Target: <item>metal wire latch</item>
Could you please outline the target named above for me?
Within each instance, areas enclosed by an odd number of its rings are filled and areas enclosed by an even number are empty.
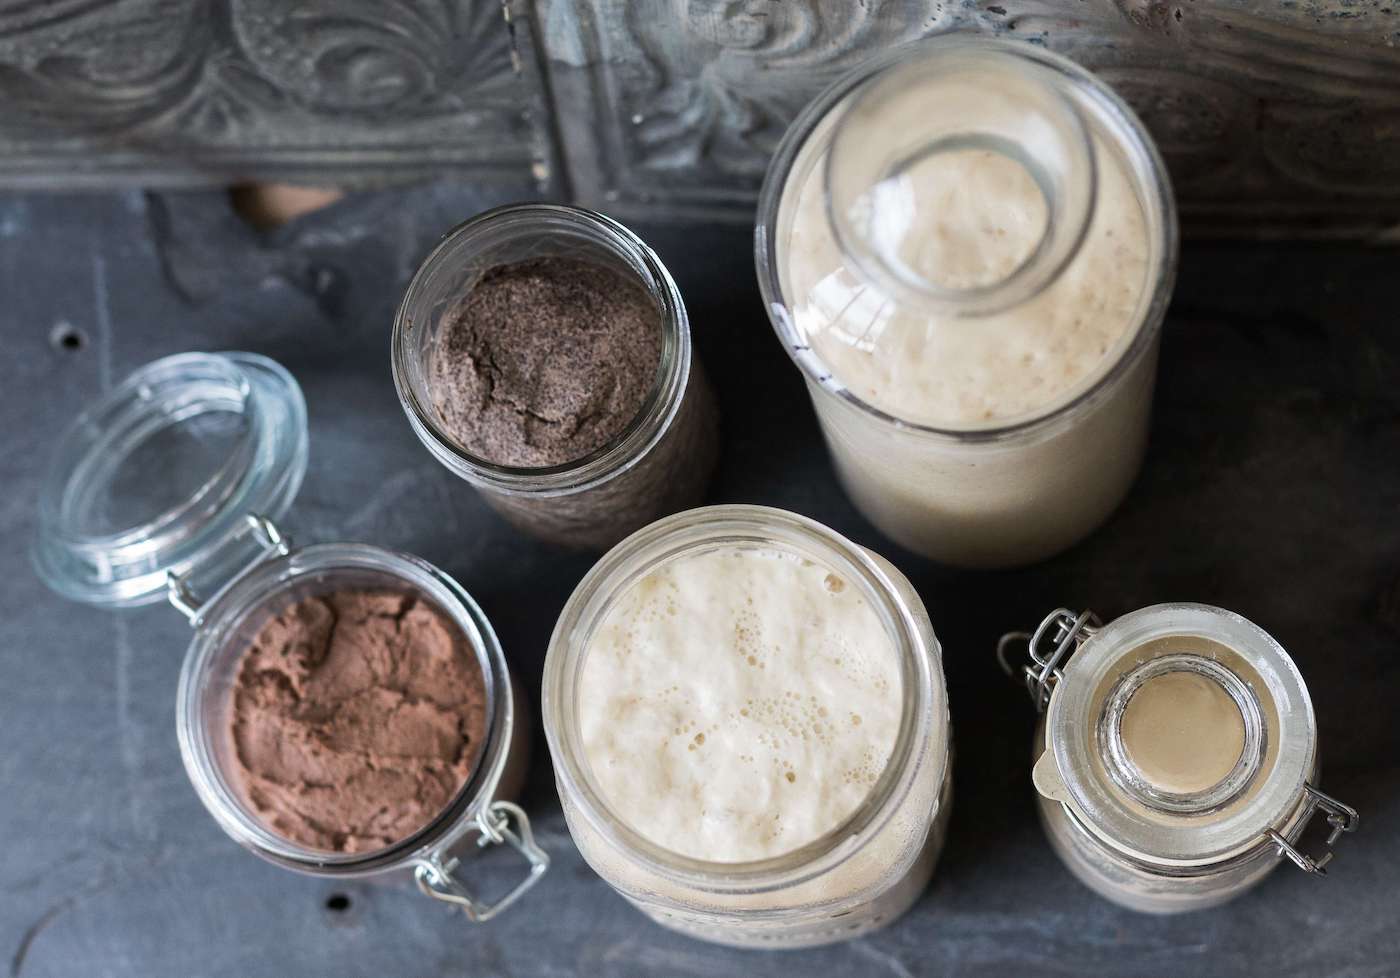
[[[1087,610],[1080,614],[1060,607],[1046,616],[1034,633],[1008,632],[999,639],[997,646],[997,659],[1004,671],[1013,678],[1020,674],[1037,712],[1043,712],[1048,705],[1054,685],[1063,677],[1062,664],[1080,645],[1103,625],[1095,614]],[[1013,642],[1025,642],[1030,660],[1018,670],[1008,661],[1008,649]],[[1044,651],[1042,643],[1048,641],[1054,644],[1052,650]]]
[[[259,514],[249,513],[244,518],[251,534],[261,550],[244,568],[230,577],[220,590],[225,589],[247,569],[274,556],[284,556],[289,553],[292,545],[290,538],[286,537],[272,520]],[[187,580],[188,576],[169,571],[166,576],[167,596],[169,602],[187,618],[192,625],[198,625],[202,608],[206,602],[195,593]]]
[[[1326,875],[1326,867],[1334,855],[1332,848],[1343,833],[1355,831],[1359,824],[1359,816],[1356,810],[1325,794],[1310,784],[1305,784],[1304,788],[1309,800],[1309,809],[1305,813],[1298,831],[1300,836],[1316,813],[1324,812],[1331,830],[1326,841],[1327,851],[1319,858],[1314,858],[1301,852],[1272,827],[1265,832],[1275,845],[1280,855],[1288,858],[1299,868],[1308,873],[1322,876]]]
[[[444,863],[441,852],[435,853],[418,862],[415,872],[416,884],[424,894],[461,907],[470,921],[477,922],[488,921],[506,909],[532,887],[547,870],[550,862],[548,854],[535,843],[527,814],[518,806],[506,801],[496,801],[484,807],[477,817],[474,827],[480,832],[476,843],[481,849],[505,842],[525,859],[528,866],[527,875],[495,903],[480,902],[453,874],[461,863],[458,858],[450,858]]]

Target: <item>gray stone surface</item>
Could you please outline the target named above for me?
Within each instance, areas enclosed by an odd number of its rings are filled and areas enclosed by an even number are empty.
[[[746,231],[639,227],[674,269],[729,424],[714,500],[766,502],[814,516],[889,556],[920,588],[945,647],[958,756],[951,838],[933,885],[907,918],[869,939],[808,953],[747,953],[709,947],[653,927],[579,861],[560,816],[541,734],[525,800],[556,863],[525,904],[481,928],[406,889],[303,878],[263,863],[227,840],[199,805],[178,761],[173,693],[188,634],[182,617],[164,606],[116,614],[65,603],[44,590],[25,560],[40,467],[63,424],[93,393],[154,356],[190,349],[246,348],[279,358],[303,383],[310,411],[312,466],[287,524],[300,541],[360,540],[418,553],[454,574],[482,603],[532,698],[552,620],[592,558],[541,548],[503,525],[413,439],[395,398],[388,367],[389,316],[411,272],[438,232],[489,202],[471,190],[432,186],[351,198],[267,235],[233,221],[222,194],[0,197],[0,289],[4,340],[0,624],[0,964],[11,976],[427,976],[1002,975],[1391,975],[1400,973],[1400,728],[1393,720],[1400,687],[1400,331],[1394,327],[1394,253],[1353,249],[1188,246],[1166,336],[1151,454],[1142,480],[1112,522],[1065,557],[1015,573],[961,573],[933,567],[879,538],[836,489],[802,385],[774,339],[757,300]],[[1330,877],[1319,882],[1285,866],[1255,891],[1222,910],[1162,920],[1121,911],[1088,893],[1053,858],[1032,813],[1028,766],[1031,710],[992,662],[995,636],[1065,602],[1113,615],[1151,602],[1187,599],[1227,605],[1266,626],[1298,659],[1316,703],[1325,750],[1325,787],[1362,811],[1362,831],[1343,840]],[[481,866],[487,884],[503,882],[505,869]],[[350,898],[343,912],[326,907],[334,893]]]

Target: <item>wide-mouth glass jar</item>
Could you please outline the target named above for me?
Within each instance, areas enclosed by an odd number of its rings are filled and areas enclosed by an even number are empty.
[[[1033,777],[1042,821],[1054,850],[1079,879],[1105,897],[1131,909],[1156,913],[1180,912],[1222,904],[1256,884],[1285,857],[1308,873],[1323,874],[1338,836],[1358,827],[1357,812],[1320,791],[1316,718],[1306,687],[1292,659],[1263,629],[1236,614],[1208,605],[1181,603],[1149,606],[1101,625],[1092,614],[1057,609],[1032,633],[1008,633],[997,649],[1004,668],[1023,679],[1042,718],[1035,736]],[[1301,836],[1315,814],[1324,815],[1330,831],[1323,857],[1305,855]],[[1007,663],[1008,648],[1027,642],[1030,661],[1018,669]]]
[[[185,768],[202,802],[228,835],[258,855],[284,867],[321,876],[385,877],[411,874],[424,892],[461,906],[472,920],[489,920],[525,892],[547,868],[548,856],[534,843],[526,814],[509,800],[522,779],[528,745],[504,655],[490,624],[470,596],[450,577],[420,558],[362,544],[342,543],[294,548],[273,522],[288,510],[308,464],[306,414],[300,387],[287,371],[268,358],[248,353],[192,353],[167,357],[140,368],[83,412],[61,438],[43,485],[34,554],[35,567],[51,588],[70,598],[104,606],[147,604],[166,598],[188,618],[195,631],[180,676],[176,727]],[[262,624],[298,601],[344,589],[376,590],[414,596],[447,618],[465,639],[485,682],[485,735],[470,773],[449,804],[415,832],[378,851],[343,853],[309,848],[273,830],[237,790],[230,717],[234,679],[244,653]],[[493,899],[480,899],[464,882],[463,858],[473,849],[504,842],[524,858],[525,874]]]
[[[1163,162],[1141,123],[1107,86],[1067,59],[1035,46],[953,34],[897,48],[854,70],[818,96],[790,126],[770,166],[760,199],[754,250],[760,287],[777,337],[803,374],[841,482],[860,510],[889,537],[926,557],[961,566],[1011,566],[1045,558],[1075,543],[1107,518],[1135,480],[1145,446],[1162,320],[1174,280],[1178,244],[1175,211]]]
[[[704,940],[749,947],[801,947],[852,938],[891,922],[909,907],[925,887],[939,854],[951,806],[951,735],[940,648],[923,605],[906,579],[891,564],[812,520],[771,508],[733,505],[702,508],[663,519],[628,538],[603,557],[580,584],[565,607],[551,639],[543,682],[543,718],[568,827],[585,860],[618,892],[658,923]],[[619,598],[643,577],[672,562],[715,551],[745,548],[798,555],[857,587],[878,616],[897,655],[902,690],[898,731],[889,760],[861,804],[848,818],[808,844],[769,858],[744,862],[719,862],[683,855],[650,841],[605,799],[581,738],[579,689],[592,639]]]
[[[659,516],[695,505],[703,496],[718,457],[717,413],[712,392],[692,347],[688,316],[679,290],[655,252],[627,228],[603,215],[575,207],[551,204],[518,204],[492,209],[454,228],[427,257],[412,280],[394,319],[391,366],[400,401],[415,433],[436,459],[479,491],[488,504],[521,529],[544,540],[574,547],[604,549]],[[655,379],[636,417],[606,444],[574,461],[546,467],[515,467],[495,463],[472,453],[448,432],[434,398],[432,360],[441,354],[444,331],[452,312],[490,269],[538,258],[567,258],[603,267],[636,284],[654,304],[661,327],[661,350]]]

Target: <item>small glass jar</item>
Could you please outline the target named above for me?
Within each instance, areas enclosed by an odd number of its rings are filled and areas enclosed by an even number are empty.
[[[564,609],[550,643],[543,680],[543,717],[566,821],[580,852],[603,879],[655,922],[700,939],[736,946],[778,948],[811,946],[854,938],[891,922],[910,907],[929,881],[942,845],[951,806],[951,734],[939,646],[923,604],[907,580],[891,564],[814,521],[776,509],[739,505],[701,508],[664,519],[640,531],[606,554],[581,582]],[[642,576],[678,556],[724,547],[768,548],[800,554],[858,585],[883,622],[900,658],[903,695],[901,722],[892,755],[863,805],[845,822],[813,842],[791,852],[756,862],[722,863],[689,858],[654,844],[630,827],[626,813],[612,810],[600,795],[581,743],[576,691],[591,638],[615,600]]]
[[[293,548],[274,523],[290,506],[307,464],[306,411],[300,388],[287,371],[269,359],[244,352],[169,356],[140,368],[78,417],[59,442],[41,496],[33,560],[45,583],[67,597],[102,606],[142,605],[166,598],[188,617],[195,631],[178,684],[177,731],[185,768],[205,808],[234,840],[277,865],[320,876],[393,878],[410,872],[424,892],[462,907],[471,920],[488,920],[520,897],[548,867],[548,856],[534,843],[527,816],[509,799],[522,783],[529,742],[503,652],[488,621],[470,596],[446,574],[419,558],[366,545],[346,543]],[[380,851],[346,854],[310,849],[271,831],[234,788],[229,716],[232,685],[243,654],[260,625],[296,601],[346,587],[380,588],[416,595],[454,621],[474,653],[486,686],[486,737],[471,775],[447,807],[414,834]],[[500,897],[484,902],[463,884],[460,863],[471,850],[503,842],[524,858],[527,872]]]
[[[1057,609],[1032,633],[1004,635],[997,652],[1008,673],[1007,649],[1016,642],[1028,643],[1030,662],[1018,670],[1042,716],[1035,736],[1033,777],[1041,818],[1052,847],[1076,877],[1101,895],[1127,908],[1150,913],[1176,913],[1219,905],[1255,885],[1285,857],[1308,873],[1323,874],[1339,835],[1358,827],[1356,811],[1320,792],[1316,721],[1305,684],[1288,654],[1260,627],[1233,613],[1206,605],[1181,603],[1149,606],[1101,625],[1092,614]],[[1302,853],[1300,836],[1316,813],[1324,814],[1330,829],[1326,854],[1317,858]]]
[[[965,567],[1013,566],[1043,559],[1075,543],[1107,518],[1133,484],[1144,454],[1161,324],[1176,273],[1176,213],[1163,163],[1142,124],[1107,86],[1073,63],[1039,47],[963,35],[946,35],[893,50],[838,80],[800,114],[778,148],[762,190],[754,245],[759,282],[774,328],[805,379],[840,480],[859,509],[890,538],[926,557]],[[1043,232],[1010,262],[975,273],[955,266],[971,249],[937,231],[945,213],[1005,205],[1004,188],[976,169],[953,181],[961,196],[910,177],[921,167],[955,166],[966,152],[1014,167],[1044,206]],[[1121,266],[1113,257],[1126,238],[1120,218],[1133,227],[1134,278],[1111,291],[1103,281]]]
[[[540,539],[572,547],[603,549],[660,516],[696,505],[704,495],[718,457],[717,413],[711,388],[693,351],[686,309],[673,279],[653,250],[626,228],[607,217],[579,208],[549,204],[520,204],[490,210],[454,228],[424,261],[410,284],[394,320],[391,367],[401,403],[417,436],[439,461],[478,490],[484,499],[512,524]],[[550,467],[514,467],[496,464],[471,453],[446,431],[434,402],[430,367],[447,317],[486,272],[494,267],[540,257],[566,257],[605,267],[636,283],[655,303],[661,326],[661,353],[655,382],[636,418],[605,446],[577,460]]]

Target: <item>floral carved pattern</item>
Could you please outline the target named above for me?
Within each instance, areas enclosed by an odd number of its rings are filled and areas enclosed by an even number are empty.
[[[1400,186],[1395,119],[1400,116],[1400,8],[1321,0],[1302,8],[1215,0],[900,0],[539,0],[546,54],[567,46],[566,84],[588,86],[592,116],[588,123],[562,127],[568,156],[597,161],[575,185],[582,198],[625,210],[748,218],[768,160],[786,127],[809,99],[842,72],[887,46],[947,31],[972,30],[1037,44],[1068,55],[1105,77],[1143,117],[1169,163],[1189,229],[1360,233],[1400,224]]]
[[[49,3],[0,3],[0,138],[7,147],[0,174],[14,182],[44,182],[32,169],[70,157],[95,180],[127,170],[150,182],[216,182],[229,177],[295,177],[338,170],[337,179],[377,178],[442,169],[463,169],[525,181],[544,151],[543,89],[537,77],[524,78],[501,0],[329,0],[291,4],[272,0],[60,0]]]

